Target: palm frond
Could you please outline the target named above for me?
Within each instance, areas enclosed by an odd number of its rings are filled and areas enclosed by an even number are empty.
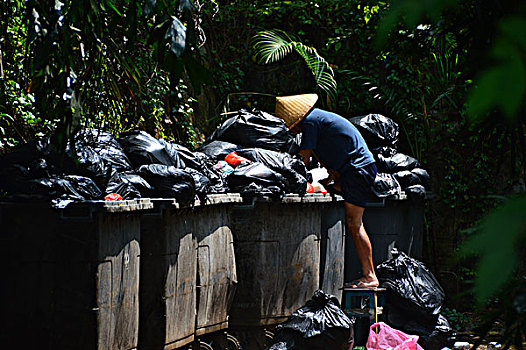
[[[319,55],[315,48],[309,47],[299,42],[294,42],[294,48],[304,59],[307,65],[311,71],[319,88],[326,93],[331,101],[335,101],[336,99],[337,84],[335,79],[333,70],[325,59]]]
[[[335,79],[333,70],[329,64],[323,57],[319,55],[315,48],[306,45],[290,37],[286,32],[279,30],[273,30],[269,31],[263,31],[256,34],[253,38],[253,47],[255,51],[257,61],[262,64],[266,64],[279,61],[295,50],[304,60],[315,79],[318,89],[324,92],[328,97],[331,103],[336,101],[337,83]]]
[[[263,64],[267,64],[279,61],[291,52],[293,51],[293,40],[287,33],[280,30],[275,30],[271,31],[263,31],[256,34],[252,39],[253,45],[258,63]]]
[[[411,112],[405,100],[397,93],[396,89],[389,88],[381,84],[372,77],[362,75],[354,71],[348,70],[343,70],[338,73],[349,76],[351,80],[358,81],[371,92],[376,94],[372,97],[377,100],[381,100],[383,105],[385,105],[398,120],[402,122],[406,122],[417,117],[415,114]]]

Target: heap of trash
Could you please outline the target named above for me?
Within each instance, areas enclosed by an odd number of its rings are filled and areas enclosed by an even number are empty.
[[[376,267],[377,275],[380,281],[380,286],[387,289],[386,300],[386,322],[393,327],[407,333],[419,336],[418,342],[425,350],[441,350],[445,345],[452,346],[456,335],[446,318],[440,313],[445,299],[445,292],[430,270],[421,262],[394,248],[391,251],[392,258],[385,261]]]
[[[353,349],[354,341],[354,325],[356,321],[355,317],[350,318],[345,314],[341,307],[337,297],[326,293],[321,290],[317,290],[309,301],[302,307],[292,313],[285,322],[279,324],[274,328],[275,334],[273,340],[273,344],[269,345],[269,350],[286,350],[319,349],[344,350]]]
[[[112,200],[146,198],[174,198],[182,205],[191,205],[196,198],[205,199],[207,194],[233,192],[240,193],[244,196],[269,196],[282,197],[285,193],[306,194],[309,176],[299,153],[300,138],[289,131],[283,120],[265,112],[241,110],[224,122],[195,151],[163,139],[158,139],[143,131],[122,132],[117,138],[108,132],[95,129],[85,129],[76,133],[63,151],[59,151],[49,139],[40,139],[20,145],[0,159],[0,187],[4,192],[5,200],[50,200],[55,207],[63,207],[73,201],[96,200]],[[425,195],[424,185],[429,181],[429,175],[419,165],[415,159],[397,152],[398,126],[391,119],[375,114],[363,117],[352,118],[351,122],[358,126],[374,153],[378,164],[379,173],[374,186],[376,195],[380,197],[398,196],[403,189],[411,197],[421,197]]]
[[[399,133],[399,126],[391,119],[379,114],[369,114],[369,115],[351,118],[350,120],[360,131],[373,155],[375,158],[378,171],[373,187],[373,191],[377,197],[383,197],[400,196],[403,190],[409,199],[413,199],[417,200],[426,198],[426,191],[425,186],[428,186],[430,179],[428,172],[422,168],[417,159],[402,153],[398,151]]]

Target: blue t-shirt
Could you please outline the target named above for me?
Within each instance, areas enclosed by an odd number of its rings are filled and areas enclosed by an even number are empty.
[[[319,159],[326,167],[341,172],[345,172],[350,166],[354,168],[361,168],[374,162],[374,158],[357,128],[348,120],[334,113],[318,109],[314,109],[300,122],[302,133],[301,149],[312,149]]]

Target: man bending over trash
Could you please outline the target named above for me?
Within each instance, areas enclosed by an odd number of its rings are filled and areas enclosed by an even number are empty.
[[[327,179],[320,181],[324,186],[334,179],[334,189],[340,191],[345,201],[345,216],[346,226],[352,237],[362,268],[362,277],[350,284],[354,288],[377,287],[379,283],[375,273],[372,257],[372,246],[363,225],[362,219],[367,198],[372,194],[371,187],[374,181],[377,171],[374,158],[358,130],[351,122],[336,114],[321,109],[313,108],[318,98],[317,94],[304,94],[291,96],[277,97],[275,115],[283,119],[291,131],[295,133],[302,133],[301,149],[300,153],[307,166],[312,154],[327,169],[330,175]]]

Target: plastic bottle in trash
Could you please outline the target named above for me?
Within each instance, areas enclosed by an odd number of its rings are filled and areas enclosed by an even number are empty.
[[[232,173],[234,170],[235,169],[231,166],[225,161],[218,161],[214,166],[215,168],[219,170],[223,173],[228,174]]]

